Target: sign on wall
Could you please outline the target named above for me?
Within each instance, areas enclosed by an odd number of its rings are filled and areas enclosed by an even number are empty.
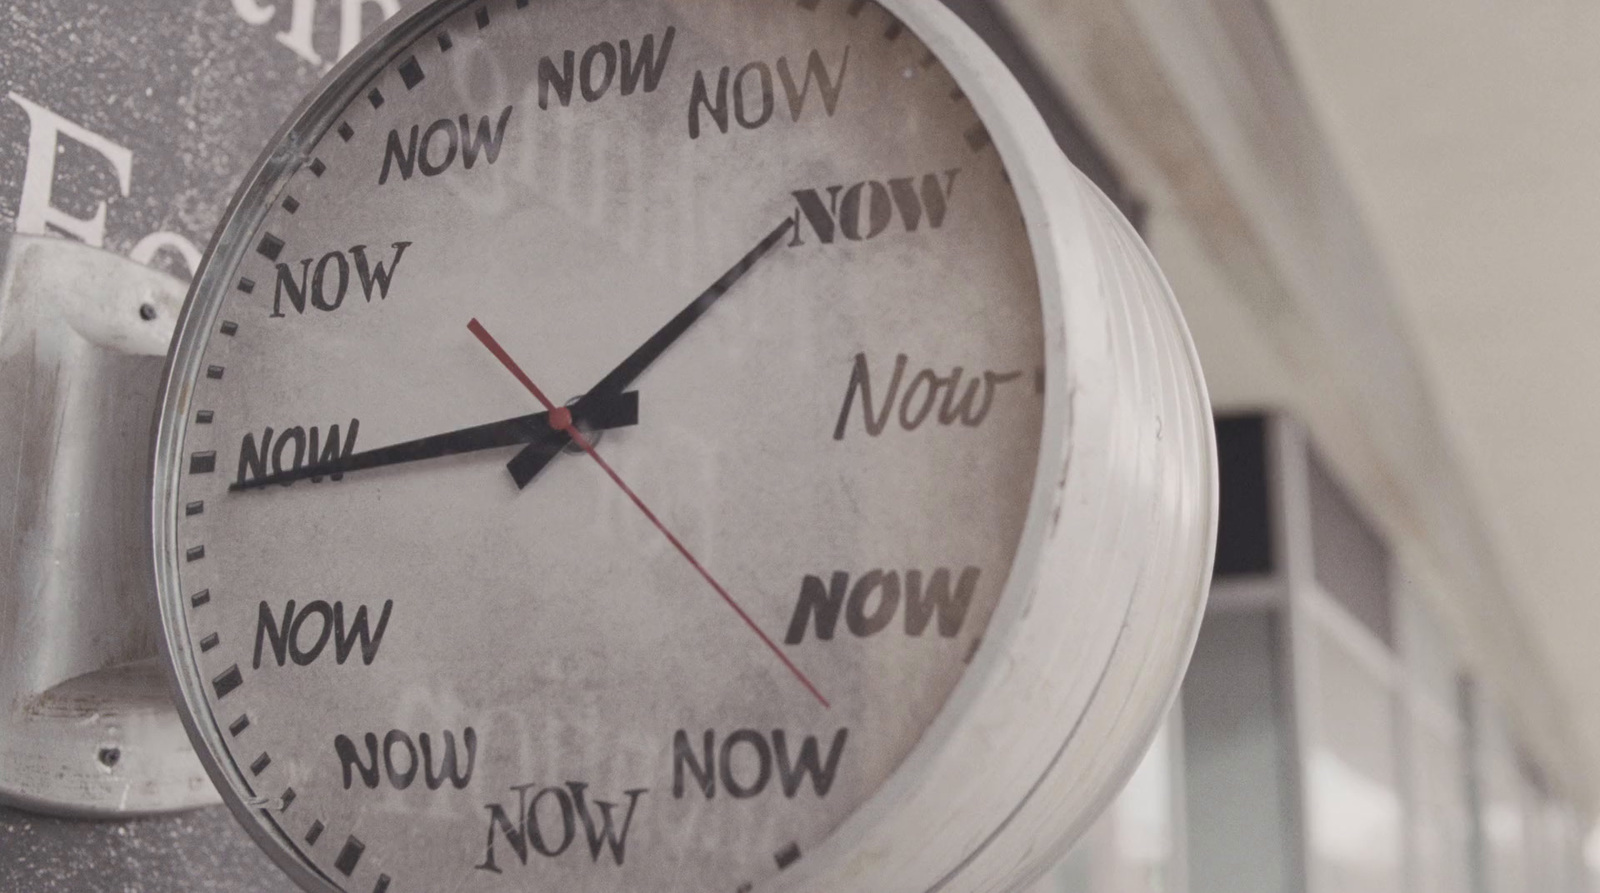
[[[209,0],[197,3],[138,0],[106,4],[82,0],[18,1],[0,30],[0,231],[58,235],[108,249],[187,280],[238,182],[286,115],[337,59],[401,6],[401,0]]]

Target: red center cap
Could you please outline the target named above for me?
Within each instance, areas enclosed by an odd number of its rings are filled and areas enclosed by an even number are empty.
[[[551,428],[558,431],[565,431],[572,427],[572,417],[570,409],[563,407],[559,407],[550,411],[548,415],[548,422]]]

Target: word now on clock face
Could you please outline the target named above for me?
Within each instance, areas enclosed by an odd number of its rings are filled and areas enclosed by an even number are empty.
[[[182,407],[172,590],[202,690],[195,697],[233,782],[285,859],[348,890],[497,890],[533,882],[557,890],[737,891],[795,870],[888,781],[935,720],[976,652],[1010,575],[1035,478],[1041,435],[1044,342],[1037,274],[1014,190],[977,114],[936,56],[878,5],[861,2],[494,0],[421,12],[346,77],[346,101],[279,166],[226,230],[247,247],[229,269],[208,269],[182,337],[198,341]]]

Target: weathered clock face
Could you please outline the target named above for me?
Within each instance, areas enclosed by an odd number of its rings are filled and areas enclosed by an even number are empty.
[[[225,229],[181,326],[162,424],[172,447],[158,476],[158,576],[187,707],[234,805],[298,878],[351,890],[739,891],[793,867],[881,787],[935,719],[977,648],[1012,568],[1036,473],[1041,433],[1044,340],[1037,274],[1015,193],[977,115],[933,52],[876,4],[843,0],[753,3],[730,0],[496,0],[438,5],[403,22],[336,85],[343,103],[289,136]]]

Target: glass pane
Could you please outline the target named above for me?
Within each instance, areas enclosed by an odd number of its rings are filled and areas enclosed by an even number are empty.
[[[1132,778],[1107,811],[1076,846],[1068,857],[1032,888],[1029,893],[1183,893],[1175,886],[1176,864],[1172,737],[1168,725],[1164,725]]]
[[[1221,613],[1207,617],[1183,689],[1183,741],[1190,887],[1193,893],[1281,893],[1298,889],[1299,848],[1296,800],[1288,782],[1293,776],[1287,735],[1288,714],[1280,696],[1279,628],[1270,613]]]
[[[1096,855],[1099,851],[1097,836],[1091,833],[1078,843],[1067,856],[1029,889],[1027,893],[1096,893],[1093,883],[1093,867]]]
[[[1529,880],[1525,835],[1525,819],[1519,771],[1515,761],[1503,747],[1489,747],[1484,754],[1483,779],[1482,823],[1491,893],[1523,893]]]
[[[1458,719],[1461,679],[1461,668],[1449,640],[1435,613],[1417,597],[1408,597],[1397,603],[1403,608],[1404,632],[1402,647],[1412,679],[1419,684],[1432,705]],[[1401,576],[1412,574],[1408,567]]]
[[[1386,644],[1391,646],[1395,643],[1389,578],[1390,556],[1385,543],[1320,460],[1315,450],[1310,450],[1307,466],[1314,576],[1323,589],[1365,627]]]
[[[1418,723],[1416,730],[1416,810],[1414,825],[1417,867],[1416,890],[1420,893],[1462,893],[1470,889],[1470,825],[1463,749],[1458,735],[1427,728]]]
[[[1315,636],[1314,717],[1313,740],[1309,741],[1306,769],[1311,868],[1323,893],[1404,893],[1402,802],[1397,787],[1395,695],[1345,648],[1341,641],[1320,630]]]
[[[1175,869],[1173,779],[1173,759],[1170,729],[1164,725],[1140,765],[1108,815],[1113,833],[1112,890],[1116,893],[1172,893]]]

